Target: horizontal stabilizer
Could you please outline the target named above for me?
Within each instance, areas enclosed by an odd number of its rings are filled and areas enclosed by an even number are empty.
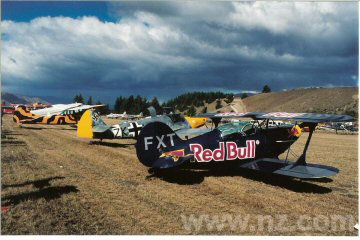
[[[282,175],[299,178],[319,178],[328,177],[336,175],[340,171],[336,168],[332,167],[323,165],[313,164],[296,164],[295,162],[279,160],[280,159],[264,158],[263,159],[259,159],[251,162],[240,165],[241,168],[245,168],[250,169]]]

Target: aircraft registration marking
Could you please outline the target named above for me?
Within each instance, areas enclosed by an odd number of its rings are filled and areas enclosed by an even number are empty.
[[[111,126],[111,130],[114,135],[114,138],[122,138],[123,132],[119,124]]]

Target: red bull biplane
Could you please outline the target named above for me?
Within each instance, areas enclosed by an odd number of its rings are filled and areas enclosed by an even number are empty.
[[[267,113],[259,112],[246,112],[244,113],[212,113],[202,114],[196,116],[210,118],[213,122],[215,127],[207,132],[192,138],[182,139],[170,128],[166,124],[159,122],[151,122],[143,128],[138,138],[136,145],[137,156],[142,164],[153,169],[165,169],[186,166],[203,167],[224,164],[229,164],[235,167],[251,169],[298,178],[322,178],[336,175],[339,171],[336,167],[307,163],[306,156],[315,127],[320,122],[342,122],[353,121],[353,117],[346,115],[318,114],[310,113],[296,113],[274,112]],[[302,153],[296,161],[283,160],[279,159],[279,155],[289,150],[291,146],[300,136],[304,127],[309,127],[309,134]],[[221,118],[250,118],[256,121],[246,122],[231,122],[219,126]],[[268,123],[275,120],[290,121],[294,124],[273,125]]]

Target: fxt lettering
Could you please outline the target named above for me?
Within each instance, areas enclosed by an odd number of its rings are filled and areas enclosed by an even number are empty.
[[[217,161],[231,160],[240,159],[244,159],[255,158],[255,153],[256,147],[255,140],[248,140],[245,147],[238,147],[235,142],[226,142],[226,145],[224,142],[220,142],[218,148],[213,151],[209,149],[203,149],[202,145],[198,144],[190,144],[190,150],[194,153],[194,157],[196,161],[201,162],[208,162],[212,160]],[[226,147],[226,152],[224,151]]]
[[[154,137],[145,137],[144,140],[145,150],[147,150],[149,149],[149,145],[156,144],[157,144],[157,148],[158,150],[161,146],[162,147],[164,148],[168,146],[165,143],[167,138],[171,139],[170,140],[170,145],[173,146],[174,146],[174,143],[173,138],[175,135],[175,133],[172,133],[170,134],[158,136],[155,136],[155,142],[153,141],[154,139]]]

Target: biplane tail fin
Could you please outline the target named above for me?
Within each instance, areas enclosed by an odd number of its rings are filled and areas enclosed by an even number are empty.
[[[104,127],[108,128],[108,127],[102,120],[97,112],[92,109],[87,109],[83,114],[79,122],[78,123],[77,133],[79,138],[93,138],[94,128]]]
[[[182,145],[183,140],[166,124],[161,122],[151,122],[144,127],[140,133],[138,137],[136,145],[135,144],[137,156],[141,163],[148,167],[159,168],[169,168],[174,167],[183,163],[186,159],[181,156],[168,154],[171,153],[177,154],[184,149],[178,150],[177,148]]]
[[[77,130],[77,134],[79,138],[88,138],[92,139],[93,137],[93,110],[89,109],[90,110],[85,111],[82,116],[78,123]]]
[[[156,113],[157,115],[155,108],[151,106],[147,109],[151,117],[156,117]]]
[[[88,138],[93,139],[94,137],[94,132],[104,131],[108,129],[110,127],[105,124],[96,111],[92,109],[89,109],[85,111],[80,120],[78,123],[77,132],[78,137],[81,138]]]

